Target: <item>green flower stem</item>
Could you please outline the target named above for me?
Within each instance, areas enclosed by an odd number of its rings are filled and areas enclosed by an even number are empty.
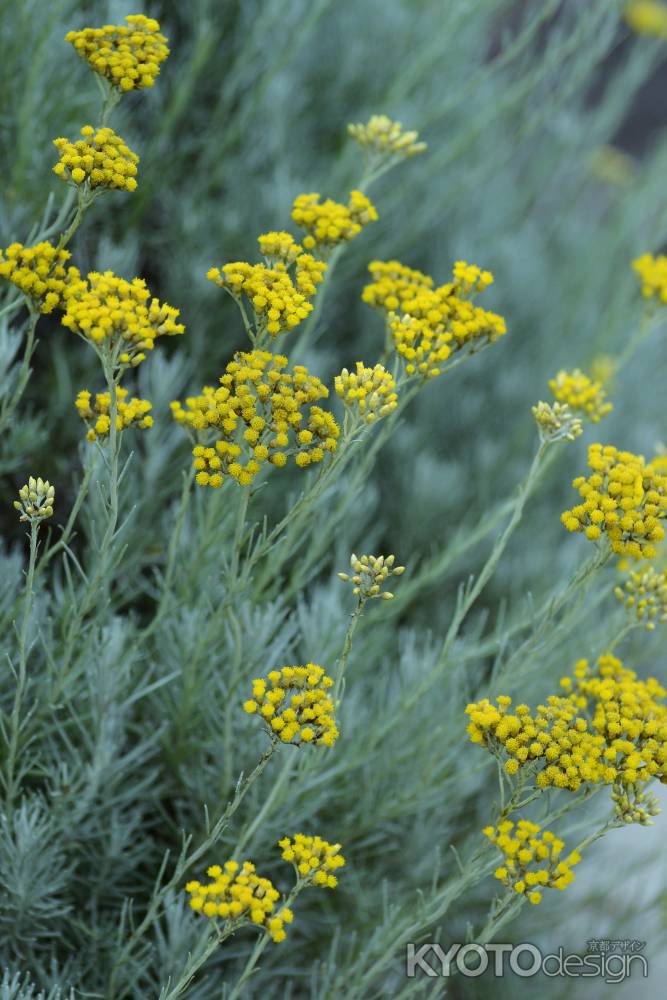
[[[297,754],[288,752],[285,757],[277,778],[272,785],[270,793],[265,799],[261,809],[256,813],[251,822],[242,832],[238,839],[232,854],[232,858],[240,858],[243,851],[257,829],[260,829],[262,824],[273,808],[274,804],[279,797],[292,771]]]
[[[366,601],[359,599],[356,607],[350,617],[350,621],[347,628],[341,654],[336,664],[333,693],[333,702],[336,707],[340,704],[341,690],[348,661],[352,648],[353,640],[357,628],[361,618]]]
[[[192,836],[186,836],[172,876],[166,884],[160,885],[168,855],[165,859],[155,888],[143,919],[139,922],[119,951],[111,972],[108,990],[108,1000],[121,1000],[129,994],[131,988],[120,984],[119,980],[123,969],[130,959],[135,948],[157,919],[165,899],[172,891],[178,887],[184,876],[219,840],[251,787],[264,771],[276,750],[276,740],[272,741],[251,773],[239,778],[234,795],[198,847],[190,850]]]
[[[14,700],[10,721],[6,765],[6,774],[4,782],[6,795],[5,807],[8,815],[11,819],[18,783],[16,773],[21,725],[21,712],[27,681],[28,641],[28,633],[33,602],[33,590],[38,543],[39,521],[30,520],[30,543],[29,562],[24,593],[22,618],[18,636],[18,647],[19,661]]]
[[[168,986],[160,992],[159,1000],[175,1000],[182,995],[190,984],[194,976],[224,941],[233,933],[233,929],[221,930],[214,928],[202,942],[203,946],[191,953],[185,966],[176,984],[172,987]]]
[[[618,372],[624,368],[644,342],[651,336],[654,331],[664,324],[665,320],[665,315],[660,313],[656,314],[650,309],[645,309],[641,320],[637,328],[626,344],[624,348],[614,362],[614,372]]]
[[[237,581],[240,559],[244,536],[246,520],[250,496],[250,487],[242,487],[242,495],[237,510],[230,562],[229,575],[228,574],[229,589],[233,591]]]
[[[232,990],[228,995],[227,1000],[239,1000],[247,982],[255,969],[256,965],[271,939],[267,933],[264,932],[259,935],[255,946],[246,963],[241,975]],[[300,879],[293,888],[282,906],[290,907],[297,897],[305,885]]]
[[[73,531],[80,510],[88,494],[95,463],[93,451],[91,452],[87,461],[82,480],[74,503],[72,507],[66,524],[59,539],[45,550],[37,566],[37,571],[41,573],[55,555],[66,548]]]

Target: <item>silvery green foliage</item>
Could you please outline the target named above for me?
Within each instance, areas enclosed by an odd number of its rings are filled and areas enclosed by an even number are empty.
[[[242,3],[150,3],[145,12],[160,18],[173,50],[154,89],[124,102],[113,125],[142,155],[139,189],[132,198],[110,196],[97,202],[72,246],[78,266],[144,274],[156,294],[181,308],[187,337],[154,353],[138,372],[138,389],[154,403],[156,426],[131,439],[132,457],[121,487],[123,527],[114,549],[114,586],[80,622],[76,616],[104,526],[104,468],[82,441],[73,400],[80,387],[101,388],[92,353],[47,317],[40,322],[33,375],[18,415],[0,437],[0,637],[2,718],[11,710],[25,545],[10,502],[29,473],[56,483],[58,502],[51,540],[59,537],[87,462],[93,460],[91,490],[68,548],[39,577],[31,617],[27,705],[21,737],[22,802],[0,825],[0,954],[3,1000],[110,998],[109,979],[164,863],[169,872],[186,831],[198,837],[265,746],[255,721],[239,711],[251,679],[279,665],[312,660],[333,667],[352,611],[349,593],[336,577],[354,551],[393,551],[408,568],[391,602],[367,609],[354,641],[336,749],[313,760],[287,746],[247,797],[210,862],[241,852],[284,889],[290,884],[274,844],[284,833],[315,832],[343,844],[348,861],[336,893],[302,895],[288,943],[267,951],[251,985],[259,997],[407,996],[399,946],[412,935],[458,941],[482,922],[495,888],[490,877],[443,911],[445,896],[460,874],[452,844],[466,864],[495,800],[495,773],[489,761],[465,741],[464,706],[471,698],[508,689],[525,700],[544,697],[577,657],[598,655],[621,626],[622,614],[610,594],[615,571],[598,578],[555,619],[549,605],[587,554],[582,539],[564,539],[558,519],[592,436],[564,448],[536,493],[494,577],[445,658],[441,646],[462,584],[483,565],[535,446],[530,410],[556,370],[621,350],[639,318],[631,258],[665,241],[665,132],[657,128],[637,154],[632,183],[621,189],[600,181],[590,165],[595,151],[621,135],[662,55],[656,43],[629,39],[619,17],[621,2],[550,0],[534,6],[499,0],[366,0],[252,0]],[[430,152],[391,172],[372,193],[381,215],[342,259],[315,335],[297,360],[326,378],[358,359],[373,363],[383,347],[382,321],[358,301],[368,260],[398,258],[445,280],[455,259],[478,261],[496,274],[487,304],[507,317],[510,335],[482,357],[426,387],[370,468],[345,475],[295,538],[274,548],[229,613],[221,611],[238,495],[197,492],[182,531],[168,613],[148,639],[141,638],[159,597],[189,446],[169,418],[168,402],[216,379],[243,336],[234,307],[204,276],[210,265],[253,256],[258,232],[289,227],[290,201],[302,190],[342,196],[358,179],[359,163],[344,127],[383,111],[422,131]],[[62,40],[67,29],[121,19],[132,4],[0,2],[4,37],[0,63],[2,194],[0,198],[0,247],[56,226],[65,190],[51,173],[53,137],[72,134],[97,114],[97,92],[85,67]],[[115,998],[155,996],[178,975],[204,930],[179,893],[170,893],[156,923],[122,966]],[[647,344],[619,379],[601,439],[649,454],[667,435],[660,393],[646,390],[647,379],[664,380],[664,335]],[[252,936],[240,933],[212,958],[186,993],[193,1000],[222,996],[246,960]],[[601,883],[587,885],[583,863],[574,888],[530,913],[530,929],[545,938],[573,907],[599,914]],[[298,497],[305,480],[281,472],[253,500],[250,549]],[[13,391],[22,318],[7,287],[0,288],[0,401]],[[634,668],[665,676],[658,636],[633,638],[625,655]],[[660,934],[659,898],[651,899],[656,942]]]

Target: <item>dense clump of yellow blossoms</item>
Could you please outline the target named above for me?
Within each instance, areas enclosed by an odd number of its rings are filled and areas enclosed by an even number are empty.
[[[270,672],[266,678],[254,679],[252,686],[252,698],[243,703],[243,710],[249,714],[257,714],[264,720],[271,732],[284,743],[321,745],[332,747],[339,735],[335,719],[333,702],[328,692],[334,682],[319,665],[309,663],[303,666],[286,666]]]
[[[122,91],[152,87],[163,63],[169,54],[166,37],[160,33],[160,23],[156,20],[140,14],[126,16],[126,25],[106,25],[100,28],[86,28],[79,31],[71,31],[64,37],[72,44],[79,56],[87,62],[92,70],[109,81],[111,85]]]
[[[341,844],[331,844],[318,836],[308,836],[301,834],[296,834],[293,839],[286,836],[277,843],[282,850],[282,858],[294,865],[298,877],[301,882],[323,888],[336,888],[337,880],[334,872],[345,865],[345,860],[340,852]]]
[[[91,272],[88,277],[68,284],[64,292],[65,312],[61,322],[66,327],[91,342],[99,349],[108,349],[116,363],[138,365],[145,357],[145,352],[153,349],[157,337],[183,334],[185,327],[177,321],[180,311],[152,297],[144,281],[138,278],[128,281],[107,271],[103,273]]]
[[[656,551],[655,544],[664,537],[664,529],[659,521],[667,517],[667,476],[655,465],[645,463],[644,457],[609,446],[594,443],[588,450],[588,464],[592,471],[591,476],[575,478],[572,485],[578,490],[583,502],[562,514],[561,520],[568,531],[585,533],[589,539],[596,540],[605,532],[615,553],[638,558],[652,558]]]
[[[503,854],[503,863],[495,871],[495,877],[518,894],[525,894],[530,903],[537,905],[542,901],[542,888],[553,888],[564,890],[574,879],[573,869],[582,859],[578,851],[574,851],[561,861],[561,855],[566,844],[549,830],[543,830],[538,824],[525,820],[519,820],[516,825],[507,819],[496,827],[490,826],[483,830],[484,835],[496,845]]]
[[[254,866],[249,860],[240,864],[230,859],[223,866],[213,865],[206,870],[211,881],[205,884],[195,880],[188,882],[184,888],[190,897],[189,903],[193,910],[209,918],[223,921],[223,933],[232,932],[246,923],[262,927],[273,941],[282,942],[286,936],[284,925],[292,923],[293,915],[292,910],[286,906],[278,908],[280,894],[269,879],[258,875]]]
[[[207,272],[207,278],[226,290],[240,304],[244,295],[248,301],[255,316],[256,336],[261,337],[265,332],[274,337],[294,329],[309,315],[313,308],[309,299],[314,296],[326,270],[326,264],[305,253],[289,234],[273,232],[259,237],[260,249],[269,264],[252,264],[245,262],[232,262],[220,268],[214,267]],[[293,277],[287,272],[290,264],[295,264]]]
[[[36,478],[31,476],[28,481],[19,491],[19,500],[13,502],[14,508],[20,512],[20,522],[38,522],[52,516],[55,499],[55,489],[48,480],[44,480],[40,477]]]
[[[630,0],[624,11],[625,20],[629,27],[638,34],[645,34],[667,40],[667,5],[656,0]]]
[[[656,298],[660,303],[667,303],[667,256],[660,254],[656,256],[647,253],[636,259],[633,263],[633,267],[641,284],[642,295],[648,299]]]
[[[477,306],[471,299],[493,282],[492,273],[460,260],[454,264],[452,281],[436,288],[432,278],[395,261],[381,262],[375,261],[368,266],[374,280],[363,289],[362,300],[386,314],[396,352],[405,359],[407,375],[417,374],[423,378],[433,378],[441,373],[443,363],[454,353],[465,348],[476,350],[506,334],[506,324],[501,316]]]
[[[88,426],[87,439],[92,442],[109,434],[111,424],[110,415],[111,400],[109,392],[97,393],[91,405],[91,391],[83,390],[78,393],[75,405],[79,415]],[[142,429],[153,427],[153,418],[150,414],[152,407],[150,401],[134,397],[128,400],[128,390],[121,387],[116,387],[117,406],[116,424],[119,433],[132,426]]]
[[[174,419],[197,433],[202,442],[193,449],[198,485],[220,488],[226,475],[247,487],[266,462],[283,467],[291,456],[300,468],[323,461],[326,453],[335,451],[340,430],[332,414],[313,404],[328,396],[328,389],[303,366],[296,366],[289,372],[287,357],[256,350],[248,353],[240,352],[229,362],[217,388],[205,387],[199,396],[186,398],[185,405],[177,401],[171,404]]]
[[[623,587],[617,586],[614,592],[617,598],[631,615],[648,630],[654,630],[657,624],[667,622],[667,570],[658,571],[650,565],[647,569],[635,571],[630,574]]]
[[[348,133],[361,147],[376,154],[389,155],[393,157],[408,158],[425,151],[427,147],[426,142],[420,142],[418,132],[413,130],[404,131],[401,122],[394,121],[385,115],[373,115],[366,124],[348,124]]]
[[[314,251],[320,255],[326,255],[331,249],[356,237],[366,225],[378,219],[378,213],[370,199],[360,191],[352,190],[347,205],[328,199],[322,202],[319,193],[300,194],[293,202],[292,218],[296,225],[305,231],[306,235],[302,241],[305,248]]]
[[[377,364],[373,367],[366,366],[361,362],[357,362],[355,371],[351,372],[344,368],[334,381],[334,389],[347,408],[360,414],[367,424],[387,415],[397,407],[398,399],[394,377],[381,365]]]
[[[557,401],[568,406],[574,413],[578,414],[596,424],[614,408],[606,398],[606,393],[601,383],[592,379],[578,368],[568,372],[564,370],[559,371],[555,377],[549,381],[549,387]]]
[[[62,305],[65,290],[73,283],[80,280],[80,274],[77,268],[65,266],[71,255],[67,250],[57,248],[47,241],[43,241],[29,248],[17,242],[10,245],[4,252],[0,252],[0,276],[10,281],[33,302],[42,313],[47,314]]]
[[[111,128],[106,127],[95,130],[91,125],[86,125],[81,130],[82,139],[71,142],[65,138],[54,139],[54,144],[60,154],[60,159],[53,169],[56,174],[64,180],[73,182],[77,186],[87,184],[92,191],[102,188],[132,192],[137,188],[136,176],[139,158]]]
[[[655,778],[664,778],[667,765],[667,707],[662,703],[667,693],[654,677],[643,681],[611,653],[601,656],[595,669],[584,659],[577,662],[572,677],[562,677],[560,684],[565,693],[561,696],[552,695],[533,712],[524,703],[512,708],[512,698],[499,696],[494,704],[487,699],[468,706],[466,711],[470,719],[468,733],[472,742],[483,746],[496,756],[506,756],[505,771],[513,775],[526,765],[535,770],[535,783],[539,788],[554,787],[575,791],[583,784],[614,784],[616,790],[632,789]]]

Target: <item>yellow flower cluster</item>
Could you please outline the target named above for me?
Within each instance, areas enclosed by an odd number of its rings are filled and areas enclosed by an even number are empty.
[[[7,279],[31,299],[42,313],[48,314],[61,305],[65,291],[68,285],[80,279],[79,271],[74,267],[65,267],[70,255],[66,249],[58,249],[46,240],[28,248],[17,242],[10,245],[4,252],[0,252],[0,277]]]
[[[252,264],[245,262],[234,262],[219,268],[211,268],[207,273],[207,278],[226,290],[238,301],[245,294],[254,312],[258,337],[266,332],[273,337],[294,329],[309,315],[313,308],[305,293],[299,290],[299,279],[303,277],[297,265],[294,283],[284,267],[269,267],[263,264]],[[309,280],[307,287],[314,286],[312,268],[306,267]]]
[[[280,895],[269,879],[259,876],[252,862],[244,861],[242,865],[230,860],[223,865],[213,865],[206,870],[211,881],[205,884],[195,880],[188,882],[184,888],[190,897],[189,903],[193,910],[211,919],[219,919],[224,922],[224,932],[233,931],[244,925],[251,924],[263,928],[271,939],[276,942],[284,941],[286,936],[284,925],[292,923],[294,913],[287,907],[277,908]]]
[[[356,371],[350,372],[345,367],[334,381],[335,391],[345,405],[362,416],[367,424],[387,415],[397,407],[398,399],[394,377],[381,365],[377,364],[372,368],[357,362]]]
[[[346,573],[338,573],[338,577],[345,583],[349,582],[353,583],[353,594],[359,598],[360,603],[365,603],[368,599],[379,598],[390,601],[394,597],[393,593],[381,590],[390,576],[401,576],[405,570],[405,566],[394,566],[395,555],[383,556],[363,555],[359,558],[353,553],[350,560],[350,565],[353,572],[352,576]]]
[[[151,297],[144,280],[136,278],[129,282],[108,271],[103,273],[91,272],[86,280],[79,280],[70,284],[64,291],[66,313],[61,320],[63,325],[100,348],[108,349],[116,363],[138,365],[145,357],[145,351],[152,350],[157,337],[183,334],[185,327],[177,322],[178,310]]]
[[[348,133],[361,147],[374,153],[393,158],[407,158],[423,152],[427,149],[427,144],[419,141],[419,135],[417,131],[404,131],[401,122],[391,120],[387,115],[373,115],[366,124],[348,124]]]
[[[575,369],[570,372],[563,370],[559,371],[555,377],[549,381],[549,387],[557,401],[568,406],[571,410],[596,424],[613,409],[612,404],[606,400],[606,393],[600,382],[593,380],[579,369]]]
[[[78,393],[75,405],[80,416],[88,426],[87,439],[92,442],[109,434],[111,424],[110,417],[110,392],[97,393],[91,406],[91,391],[83,390]],[[145,430],[153,426],[153,417],[149,414],[153,406],[149,401],[134,397],[128,400],[128,390],[121,387],[116,387],[117,405],[116,427],[119,433],[132,426]]]
[[[667,303],[667,256],[660,254],[656,256],[647,253],[637,258],[633,263],[633,267],[641,284],[642,295],[646,298],[655,298],[661,303]]]
[[[258,236],[258,243],[262,254],[266,259],[269,266],[273,267],[279,262],[288,267],[294,263],[303,252],[302,246],[298,244],[292,235],[285,231],[272,231]]]
[[[623,586],[617,586],[614,592],[616,597],[625,607],[632,616],[648,630],[655,630],[656,624],[667,622],[667,570],[657,571],[651,565],[649,568],[631,573]]]
[[[204,436],[206,443],[197,445],[193,451],[198,485],[220,488],[225,476],[230,476],[243,486],[249,486],[266,461],[276,466],[284,466],[291,455],[300,468],[323,461],[326,453],[335,451],[340,430],[332,414],[313,404],[329,395],[327,388],[303,366],[294,366],[293,371],[287,370],[287,357],[256,350],[248,353],[239,352],[227,366],[218,388],[204,387],[200,396],[186,398],[184,407],[178,400],[171,404],[174,420]]]
[[[358,190],[352,190],[347,205],[328,199],[322,202],[318,193],[301,194],[293,201],[292,218],[298,227],[304,230],[307,234],[303,240],[303,246],[323,255],[339,244],[349,241],[358,235],[366,225],[378,218],[378,212],[368,197]]]
[[[553,888],[564,890],[574,879],[573,869],[582,859],[578,851],[573,851],[565,859],[560,860],[565,844],[549,830],[543,830],[538,824],[525,820],[519,820],[516,825],[511,821],[507,820],[500,823],[497,828],[492,826],[484,828],[483,833],[503,854],[503,863],[495,870],[495,877],[518,894],[525,894],[530,903],[536,905],[542,901],[542,888]]]
[[[77,187],[86,183],[91,190],[103,188],[133,192],[137,186],[136,175],[139,158],[111,128],[106,127],[95,130],[91,125],[86,125],[81,130],[82,139],[72,142],[65,138],[54,139],[54,145],[60,153],[60,159],[53,169],[56,174],[64,180],[73,182]]]
[[[266,678],[254,679],[252,686],[252,698],[243,703],[245,713],[260,715],[269,728],[283,743],[320,745],[330,747],[334,745],[339,734],[334,715],[334,706],[328,691],[333,685],[333,681],[320,666],[310,663],[303,666],[288,666],[270,672]]]
[[[667,5],[656,0],[630,0],[624,11],[625,21],[632,30],[639,34],[644,34],[667,40]]]
[[[166,37],[160,33],[159,21],[139,14],[126,16],[126,25],[106,25],[101,28],[86,28],[79,31],[71,31],[65,37],[73,46],[80,57],[86,61],[94,72],[105,78],[114,86],[122,91],[152,87],[160,71],[160,67],[169,54]]]
[[[20,500],[14,501],[13,505],[15,509],[21,513],[20,522],[32,521],[38,522],[52,516],[55,497],[55,488],[47,481],[40,478],[30,477],[27,484],[18,491]]]
[[[362,292],[363,301],[386,314],[396,350],[406,360],[406,372],[430,379],[442,373],[441,366],[452,353],[467,348],[473,351],[505,334],[507,328],[503,318],[474,304],[472,299],[494,281],[491,273],[462,261],[455,262],[452,281],[434,289],[431,277],[392,261],[385,263],[376,261],[369,266],[373,280]]]
[[[532,713],[527,705],[521,704],[512,709],[512,698],[499,696],[494,706],[487,698],[466,708],[470,720],[468,731],[471,741],[485,747],[496,756],[506,755],[505,770],[514,775],[526,764],[535,769],[535,783],[539,788],[554,787],[576,791],[583,783],[614,784],[617,790],[663,777],[667,764],[667,708],[662,703],[666,692],[655,679],[642,680],[611,654],[601,656],[595,669],[586,660],[577,661],[573,677],[563,677],[559,682],[566,695],[552,695]]]
[[[667,476],[652,464],[646,464],[643,457],[608,446],[593,443],[588,450],[588,463],[593,475],[575,478],[572,485],[578,490],[583,502],[562,514],[561,519],[567,530],[573,532],[584,532],[589,539],[597,540],[606,532],[615,553],[638,558],[652,558],[656,551],[655,546],[664,536],[664,530],[659,521],[667,516]]]
[[[282,858],[294,865],[299,880],[318,887],[334,889],[337,885],[337,877],[333,873],[345,865],[345,860],[340,852],[341,844],[331,844],[318,836],[308,836],[301,834],[296,834],[293,839],[286,836],[277,843],[282,850]]]
[[[537,424],[541,441],[555,441],[560,439],[573,440],[582,434],[583,429],[581,420],[573,415],[567,404],[557,402],[551,405],[540,400],[532,409],[532,413]]]

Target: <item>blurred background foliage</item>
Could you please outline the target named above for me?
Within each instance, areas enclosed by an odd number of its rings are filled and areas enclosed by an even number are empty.
[[[340,199],[358,181],[361,165],[345,126],[383,112],[420,131],[430,150],[387,175],[371,192],[381,218],[346,250],[312,340],[294,360],[328,380],[344,365],[376,361],[383,343],[382,321],[359,301],[369,260],[396,258],[446,281],[454,260],[463,258],[494,271],[495,283],[483,303],[507,318],[509,335],[489,353],[425,388],[384,450],[340,531],[333,556],[314,565],[306,592],[289,606],[243,610],[245,627],[257,636],[252,669],[263,670],[263,649],[279,660],[275,622],[282,621],[283,647],[323,663],[336,655],[347,606],[332,571],[344,568],[351,549],[394,552],[412,573],[512,493],[531,460],[535,433],[530,411],[559,367],[585,367],[601,354],[619,355],[639,322],[641,306],[630,262],[641,252],[661,250],[667,234],[666,43],[630,35],[616,0],[196,0],[165,2],[141,8],[159,19],[173,50],[154,89],[125,98],[112,124],[141,156],[138,192],[131,197],[111,195],[94,204],[72,247],[77,266],[145,277],[154,294],[181,308],[187,338],[159,350],[140,371],[139,385],[154,402],[157,427],[136,444],[130,502],[139,508],[124,567],[126,606],[147,599],[142,575],[163,549],[189,446],[170,423],[168,401],[215,379],[244,339],[235,307],[204,275],[211,265],[254,257],[258,233],[290,227],[291,200],[305,190]],[[338,821],[355,861],[335,907],[342,930],[328,957],[331,923],[315,905],[302,943],[267,961],[279,978],[263,980],[266,996],[346,996],[336,969],[351,968],[363,950],[364,934],[380,922],[381,880],[396,865],[396,893],[412,892],[432,876],[432,847],[471,835],[483,824],[491,794],[487,771],[466,773],[474,748],[459,762],[464,726],[459,710],[490,670],[490,657],[460,663],[434,701],[418,705],[404,722],[403,749],[384,770],[361,738],[324,778],[316,805],[296,798],[270,819],[270,834],[313,814]],[[65,189],[50,169],[56,159],[51,140],[96,120],[99,100],[88,70],[63,41],[67,29],[118,21],[136,6],[123,2],[0,0],[0,247],[25,238],[36,221],[60,205]],[[0,441],[1,527],[7,546],[0,583],[7,603],[20,577],[20,535],[9,503],[29,472],[46,476],[59,488],[58,519],[65,520],[78,483],[81,428],[72,403],[80,387],[99,388],[91,352],[46,317],[20,417]],[[581,560],[584,541],[565,537],[558,516],[571,499],[570,480],[583,470],[590,433],[564,450],[535,496],[468,634],[501,635],[507,620],[524,617]],[[450,618],[457,584],[478,567],[488,542],[392,608],[377,610],[385,628],[364,630],[354,658],[369,665],[345,723],[368,733],[369,719],[425,671]],[[667,437],[664,384],[667,366],[664,333],[655,335],[619,374],[611,392],[615,410],[598,431],[603,441],[651,455]],[[611,601],[544,653],[526,683],[543,696],[577,656],[599,653],[619,613]],[[586,882],[583,867],[575,888],[529,915],[553,938],[558,906],[598,918],[603,903]],[[141,848],[142,813],[134,804],[119,816],[130,882],[153,861]],[[175,902],[160,945],[164,963],[176,965],[192,943],[190,927]],[[151,779],[156,753],[144,746],[132,729],[127,765],[135,789]],[[640,635],[627,659],[666,678],[660,640]],[[203,801],[218,749],[209,746],[198,778],[189,773],[182,790]],[[453,940],[489,901],[488,884],[446,927]],[[284,511],[290,478],[276,475],[261,500],[272,517]],[[626,854],[644,872],[659,844],[639,830]],[[25,807],[32,851],[48,833],[39,805]],[[28,970],[45,987],[71,982],[47,962]],[[665,922],[664,883],[649,905],[656,942]],[[0,992],[10,1000],[33,997],[12,972]],[[165,671],[179,668],[172,635],[158,649]],[[111,630],[97,672],[112,664],[122,635]],[[15,345],[9,321],[0,319],[3,364]],[[400,975],[369,991],[350,995],[399,995]],[[451,986],[451,996],[483,996],[483,986],[470,981]],[[189,995],[217,997],[215,969]],[[216,561],[210,554],[198,586],[205,588]],[[404,857],[406,837],[413,838],[415,857]],[[351,907],[356,938],[344,933]],[[196,717],[207,732],[220,720]],[[187,820],[174,805],[173,827]],[[122,676],[118,725],[125,710]]]

